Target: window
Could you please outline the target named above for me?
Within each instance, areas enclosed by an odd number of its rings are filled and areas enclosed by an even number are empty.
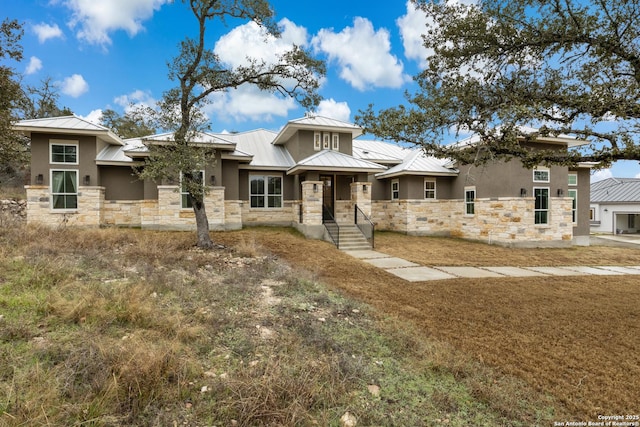
[[[322,137],[320,132],[314,132],[314,150],[316,151],[320,151],[321,149],[321,141]]]
[[[424,188],[425,192],[424,195],[425,199],[436,199],[436,181],[432,179],[425,179],[424,184]]]
[[[568,176],[568,185],[571,186],[577,186],[577,179],[578,181],[577,173],[569,173]]]
[[[549,188],[534,188],[535,202],[534,212],[535,218],[535,224],[548,224],[549,204]]]
[[[181,208],[184,209],[194,208],[189,197],[189,193],[187,188],[183,180],[183,176],[181,172]],[[203,170],[199,171],[193,171],[193,178],[195,183],[198,183],[202,186],[204,186],[204,171]]]
[[[52,209],[68,210],[69,209],[77,209],[78,205],[78,170],[51,170],[51,181]]]
[[[324,133],[323,136],[323,149],[330,149],[330,134],[328,133]]]
[[[250,178],[250,204],[251,208],[282,208],[282,177],[278,176],[266,176],[252,175]]]
[[[549,169],[545,168],[537,168],[533,170],[533,181],[536,182],[549,182],[550,178],[550,173]]]
[[[572,221],[574,224],[577,223],[577,192],[579,192],[575,189],[570,189],[568,190],[568,194],[572,199]]]
[[[475,213],[475,203],[476,193],[475,188],[467,188],[469,189],[465,189],[465,214],[468,215],[474,215]]]
[[[635,227],[635,215],[633,214],[629,214],[628,217],[628,228],[630,229],[634,229]]]
[[[339,134],[335,133],[332,134],[332,150],[338,151],[339,149]]]
[[[68,143],[50,142],[50,163],[55,164],[78,164],[78,143]]]
[[[590,218],[589,216],[590,221],[595,221],[595,208],[590,208],[589,212]]]
[[[391,183],[391,199],[394,200],[398,200],[399,198],[399,180],[393,180]]]

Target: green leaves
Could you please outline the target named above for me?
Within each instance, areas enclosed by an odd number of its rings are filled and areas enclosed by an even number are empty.
[[[419,90],[407,97],[408,107],[388,109],[375,113],[370,109],[356,120],[369,132],[382,137],[423,145],[427,151],[466,162],[470,160],[465,153],[441,147],[446,138],[457,130],[481,135],[483,149],[495,156],[519,157],[529,164],[535,161],[568,164],[584,161],[601,162],[605,165],[617,159],[638,159],[640,108],[640,30],[636,24],[640,13],[640,0],[605,0],[587,3],[571,0],[488,0],[472,6],[422,0],[414,0],[433,24],[425,30],[425,47],[433,52],[427,68],[415,77]],[[572,134],[598,144],[599,149],[561,156],[556,152],[545,155],[519,150],[515,141],[529,136],[517,130],[519,126],[545,127],[550,135]],[[489,131],[498,126],[515,131],[495,133]],[[473,162],[484,161],[485,156],[474,157]]]

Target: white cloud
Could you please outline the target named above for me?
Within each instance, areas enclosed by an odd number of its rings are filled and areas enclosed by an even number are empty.
[[[157,102],[156,100],[149,91],[136,90],[131,93],[118,96],[114,100],[115,103],[123,108],[125,112],[129,111],[133,108],[141,106],[146,107],[155,108]]]
[[[336,62],[341,69],[340,77],[357,89],[362,91],[371,87],[385,87],[398,88],[411,78],[403,73],[403,64],[391,52],[390,34],[386,29],[374,30],[372,23],[367,18],[355,17],[353,27],[344,28],[340,33],[336,33],[329,29],[323,29],[311,40],[316,51],[327,53],[330,62]]]
[[[608,169],[603,169],[594,171],[591,176],[591,182],[595,182],[614,177],[613,176],[611,169],[606,168]]]
[[[119,30],[125,30],[130,36],[134,36],[144,28],[142,22],[152,16],[163,4],[171,2],[171,0],[111,0],[107,1],[85,0],[64,0],[64,4],[73,12],[72,18],[69,24],[71,28],[78,28],[76,34],[78,38],[91,44],[106,45],[112,44],[108,33]]]
[[[238,26],[219,39],[215,45],[214,50],[222,62],[233,68],[250,64],[248,58],[272,64],[278,60],[278,56],[292,49],[294,44],[303,47],[308,44],[308,35],[305,28],[296,25],[287,19],[283,19],[279,23],[281,31],[281,37],[277,38],[267,35],[263,29],[253,22]],[[210,118],[218,118],[226,120],[244,121],[249,119],[271,121],[274,117],[286,117],[289,111],[298,107],[293,99],[280,97],[268,92],[260,91],[256,86],[244,85],[224,93],[215,93],[209,98],[210,104],[203,109]]]
[[[426,68],[428,62],[427,58],[433,55],[433,50],[424,48],[422,35],[427,32],[427,27],[433,25],[433,21],[428,19],[423,11],[415,7],[410,0],[406,2],[407,14],[395,20],[403,41],[403,45],[405,52],[405,56],[409,59],[415,60],[419,64],[421,68]]]
[[[321,101],[316,112],[320,116],[322,116],[346,122],[350,121],[351,110],[350,109],[347,102],[337,102],[332,98],[330,99]]]
[[[80,74],[75,74],[71,76],[66,78],[65,78],[61,85],[61,92],[66,95],[76,98],[84,94],[89,90],[89,85]]]
[[[79,116],[82,118],[92,123],[100,125],[103,112],[101,108],[96,110],[92,110],[87,116]]]
[[[295,109],[297,106],[294,100],[290,98],[282,98],[268,92],[260,91],[257,87],[249,85],[244,85],[235,89],[224,92],[218,92],[211,95],[209,99],[210,103],[203,108],[206,115],[215,123],[217,119],[226,120],[234,120],[240,122],[248,120],[265,121],[272,121],[274,117],[286,117],[289,111]]]
[[[28,64],[25,70],[25,74],[28,75],[34,74],[38,72],[38,71],[42,69],[42,61],[38,58],[34,56],[31,56]]]
[[[32,26],[33,31],[37,34],[38,39],[41,44],[45,42],[50,39],[58,38],[62,38],[63,34],[61,30],[57,24],[51,25],[45,23],[41,23]]]
[[[268,36],[262,28],[252,21],[235,28],[218,40],[215,45],[214,51],[219,57],[221,61],[233,67],[248,65],[248,58],[263,60],[269,63],[275,63],[278,56],[290,50],[293,44],[300,46],[306,46],[308,37],[305,28],[297,26],[286,18],[278,22],[282,32],[280,38]]]

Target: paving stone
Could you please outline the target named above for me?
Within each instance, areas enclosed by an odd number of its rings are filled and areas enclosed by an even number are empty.
[[[609,270],[623,274],[635,275],[639,275],[640,273],[640,269],[638,268],[631,267],[613,266],[599,266],[598,268]]]
[[[371,250],[358,250],[354,251],[343,251],[347,254],[353,257],[361,259],[369,259],[386,258],[390,258],[390,256],[386,254],[379,252]]]
[[[420,265],[405,260],[400,258],[392,257],[387,258],[365,259],[365,262],[369,263],[377,267],[385,269],[394,268],[415,267]]]
[[[525,277],[543,276],[547,275],[541,272],[523,268],[517,267],[512,267],[507,266],[503,267],[483,267],[489,270],[506,276],[517,277]]]
[[[604,269],[595,267],[583,266],[566,266],[565,268],[571,270],[577,271],[585,274],[598,275],[622,275],[623,273],[618,272]]]
[[[493,271],[489,271],[481,268],[464,266],[453,266],[449,267],[437,267],[437,268],[455,276],[466,278],[475,278],[498,277],[505,277],[501,274],[497,273]]]
[[[439,270],[427,267],[409,267],[407,268],[395,268],[385,270],[388,272],[410,282],[427,281],[449,279],[456,278],[452,275]]]
[[[558,276],[569,276],[582,275],[585,273],[580,273],[574,270],[570,270],[566,268],[560,267],[526,267],[526,269],[531,270],[545,274],[549,275]]]

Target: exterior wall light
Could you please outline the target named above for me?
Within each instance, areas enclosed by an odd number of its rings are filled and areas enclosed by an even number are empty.
[[[521,188],[520,191],[520,196],[522,197],[526,197],[527,193],[527,189],[525,188]]]
[[[36,186],[37,185],[42,185],[44,181],[43,178],[43,174],[38,174],[35,179]]]
[[[564,192],[563,189],[559,189],[561,188],[557,189],[557,193],[558,197],[562,197],[564,196]]]
[[[85,175],[83,181],[83,185],[85,186],[89,186],[91,182],[91,178],[90,175]]]

